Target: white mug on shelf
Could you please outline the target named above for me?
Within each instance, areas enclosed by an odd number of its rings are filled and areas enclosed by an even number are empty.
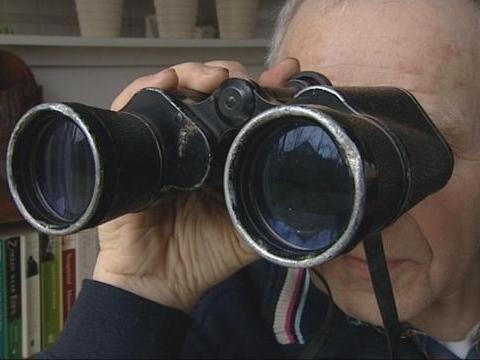
[[[123,7],[123,0],[75,0],[79,24],[81,36],[90,37],[116,37],[120,36]]]
[[[156,0],[154,1],[156,12],[160,38],[193,38],[197,19],[198,9],[198,0]]]
[[[252,39],[255,35],[257,20],[257,15],[259,8],[259,0],[216,0],[216,5],[219,28],[220,38],[227,39]]]

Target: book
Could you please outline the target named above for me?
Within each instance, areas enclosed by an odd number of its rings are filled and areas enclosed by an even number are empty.
[[[4,269],[4,288],[5,292],[4,303],[4,319],[3,323],[4,327],[4,358],[8,359],[17,358],[21,358],[22,354],[22,293],[20,263],[20,237],[16,236],[10,238],[4,239],[2,243],[3,251]]]
[[[98,254],[99,250],[99,246],[97,228],[93,228],[82,231],[74,235],[76,240],[76,295],[78,296],[84,279],[91,279],[92,277]]]
[[[21,236],[20,252],[21,256],[22,301],[22,357],[29,358],[41,351],[41,313],[40,274],[40,239],[38,233],[31,233]]]
[[[40,270],[41,302],[41,328],[42,350],[54,344],[57,339],[61,329],[60,278],[60,274],[61,270],[60,266],[61,262],[61,237],[40,234]]]
[[[58,308],[59,313],[58,316],[58,325],[59,329],[58,334],[59,335],[62,329],[64,324],[63,311],[63,271],[62,273],[63,266],[62,245],[64,236],[57,236],[55,240],[59,243],[57,244],[58,248],[58,253],[59,255],[57,260],[58,274],[57,282],[58,290],[58,297],[57,299],[59,307]]]
[[[5,272],[4,268],[5,268],[4,254],[2,241],[0,241],[0,357],[3,357],[5,351],[4,344],[4,327],[6,314],[5,311],[5,305],[6,291],[4,278]]]
[[[62,237],[62,291],[63,313],[63,322],[65,322],[71,310],[76,299],[76,235],[68,235]]]

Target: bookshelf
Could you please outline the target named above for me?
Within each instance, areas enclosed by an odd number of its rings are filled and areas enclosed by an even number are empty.
[[[232,41],[217,39],[192,39],[180,40],[131,38],[99,39],[88,39],[80,37],[68,36],[0,35],[0,47],[14,53],[23,59],[31,69],[37,81],[43,87],[44,101],[69,101],[82,102],[93,106],[108,107],[116,95],[123,88],[136,78],[148,74],[154,73],[169,65],[187,61],[204,62],[216,59],[239,61],[245,65],[254,78],[264,69],[264,61],[268,48],[268,41],[263,39]]]
[[[0,234],[0,358],[32,358],[36,354],[54,344],[61,331],[81,288],[83,280],[91,278],[98,253],[98,238],[96,228],[67,236],[49,236],[37,233],[23,223],[3,225]]]

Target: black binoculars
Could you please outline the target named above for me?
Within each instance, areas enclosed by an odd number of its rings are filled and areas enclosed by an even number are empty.
[[[40,232],[63,235],[95,226],[129,212],[137,212],[156,205],[161,198],[176,191],[193,191],[205,186],[222,185],[227,209],[236,230],[258,253],[271,261],[285,266],[308,267],[323,263],[350,250],[362,239],[382,230],[421,200],[446,185],[453,171],[453,157],[449,146],[414,97],[407,91],[391,87],[362,87],[336,88],[320,73],[305,72],[295,75],[282,90],[263,88],[252,81],[229,78],[210,95],[186,90],[168,91],[150,88],[139,91],[119,113],[73,103],[48,103],[37,106],[23,116],[12,133],[7,156],[8,181],[14,200],[24,217]]]

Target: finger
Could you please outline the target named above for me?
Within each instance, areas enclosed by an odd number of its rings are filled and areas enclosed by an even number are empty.
[[[287,81],[294,75],[300,71],[300,65],[298,60],[294,58],[286,58],[280,62],[269,69],[262,73],[259,80],[259,84],[266,87],[280,87],[284,86]]]
[[[175,89],[178,84],[178,78],[176,72],[172,69],[166,69],[158,73],[142,77],[135,80],[122,91],[113,102],[111,106],[111,110],[118,111],[124,107],[131,99],[134,95],[142,89],[150,87],[160,88],[166,90]]]
[[[217,60],[215,61],[211,61],[204,64],[210,66],[222,67],[228,70],[229,72],[229,78],[236,78],[247,79],[249,78],[247,69],[240,63],[235,61],[221,60]]]
[[[171,68],[175,71],[179,80],[178,87],[185,88],[205,93],[211,93],[225,80],[229,78],[228,70],[222,67],[211,66],[200,63],[184,63],[182,64],[176,65]]]

